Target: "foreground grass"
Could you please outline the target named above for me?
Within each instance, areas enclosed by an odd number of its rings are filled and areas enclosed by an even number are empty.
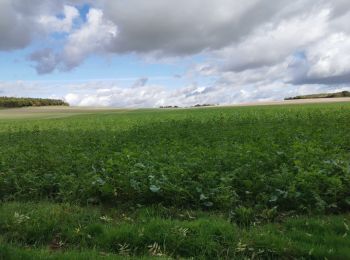
[[[72,250],[60,252],[53,252],[49,250],[45,249],[20,248],[12,245],[6,244],[0,244],[0,259],[8,260],[15,259],[31,260],[31,259],[35,260],[58,259],[56,260],[67,259],[67,260],[74,259],[79,259],[83,260],[88,259],[88,260],[99,259],[124,259],[126,257],[113,254],[105,254],[102,252],[98,252],[91,250],[84,250],[84,252]],[[148,259],[146,258],[138,258],[141,259]]]
[[[0,256],[6,259],[22,255],[34,258],[52,256],[58,258],[91,257],[117,256],[124,257],[128,256],[161,257],[165,258],[192,257],[210,259],[222,258],[267,257],[277,258],[282,257],[326,257],[330,259],[346,259],[350,254],[350,215],[319,217],[290,217],[273,224],[263,224],[249,227],[239,226],[233,223],[223,214],[211,213],[199,211],[183,211],[176,209],[167,209],[161,206],[130,210],[95,208],[84,208],[67,204],[37,203],[4,203],[0,209],[0,219],[1,239]]]

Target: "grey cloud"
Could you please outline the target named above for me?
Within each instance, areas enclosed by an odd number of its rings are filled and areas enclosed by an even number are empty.
[[[97,1],[89,0],[54,0],[56,1],[48,0],[10,0],[14,9],[19,13],[25,16],[37,17],[39,15],[45,14],[49,14],[54,15],[62,12],[64,5],[70,5],[77,6],[85,4],[92,4]],[[8,0],[1,0],[6,1]]]
[[[307,78],[302,81],[296,82],[293,83],[302,84],[312,84],[337,85],[346,83],[350,83],[350,74],[346,74],[348,75],[330,76],[331,77],[316,78]]]
[[[299,17],[304,18],[302,14],[311,15],[327,8],[331,10],[330,18],[336,18],[349,11],[349,3],[345,0],[337,0],[330,2],[326,0],[298,0],[294,1],[280,0],[272,0],[267,2],[262,0],[250,0],[242,2],[238,1],[222,0],[215,1],[207,0],[180,0],[175,2],[170,0],[158,0],[146,1],[140,0],[118,1],[111,1],[105,0],[103,7],[105,14],[120,28],[120,37],[115,41],[111,51],[118,53],[128,52],[145,53],[157,56],[167,56],[188,55],[217,50],[241,41],[248,37],[255,30],[261,26],[278,24],[282,21]],[[310,27],[304,27],[305,33],[301,32],[306,37],[307,31],[320,25],[315,23]],[[261,28],[265,30],[270,28]]]
[[[237,1],[225,0],[212,1],[210,0],[182,0],[178,1],[162,0],[145,1],[141,0],[132,0],[130,1],[105,1],[105,12],[108,17],[117,24],[120,29],[120,37],[115,42],[112,51],[118,52],[129,52],[152,53],[159,55],[188,55],[207,50],[219,49],[242,37],[251,31],[256,25],[270,20],[284,4],[289,2],[273,0],[268,3],[260,0],[250,0],[242,2]]]
[[[141,77],[143,78],[139,78],[133,85],[133,87],[144,87],[147,83],[149,80],[147,77]]]
[[[61,12],[64,5],[68,1],[62,0],[55,1],[47,0],[0,0],[0,50],[6,51],[25,48],[31,43],[34,37],[42,37],[41,33],[42,29],[40,25],[37,21],[40,15],[55,15]],[[77,3],[79,1],[72,1]]]
[[[328,85],[336,85],[345,84],[350,82],[350,73],[340,75],[336,75],[332,76],[326,74],[317,76],[309,76],[309,72],[313,65],[308,61],[306,56],[301,57],[293,58],[288,65],[288,71],[290,75],[290,79],[286,79],[288,83],[296,85],[303,85],[314,84],[321,85],[319,84]]]
[[[45,74],[53,72],[55,70],[59,63],[58,56],[52,49],[46,48],[48,49],[43,49],[35,52],[30,55],[29,60],[35,62],[35,68],[38,74]]]
[[[11,50],[19,48],[23,48],[29,44],[31,40],[31,27],[32,21],[25,17],[22,18],[15,9],[11,0],[2,0],[0,3],[0,50]]]
[[[50,15],[54,16],[58,14],[62,13],[64,5],[81,5],[85,3],[90,3],[93,1],[87,0],[54,0],[56,1],[48,0],[0,0],[0,51],[5,51],[25,48],[30,44],[35,37],[40,38],[44,38],[42,25],[38,24],[38,18],[42,15]]]
[[[349,12],[349,1],[347,0],[334,0],[330,1],[324,0],[323,3],[327,3],[331,6],[333,10],[332,15],[335,19],[336,18],[343,15],[348,12]]]

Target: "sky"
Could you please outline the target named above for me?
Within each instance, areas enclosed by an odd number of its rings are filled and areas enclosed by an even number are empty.
[[[0,0],[0,96],[55,98],[63,99],[74,106],[152,107],[167,106],[191,106],[197,104],[233,104],[250,102],[279,100],[296,95],[350,90],[350,0],[247,0],[243,1],[225,0],[42,0]]]

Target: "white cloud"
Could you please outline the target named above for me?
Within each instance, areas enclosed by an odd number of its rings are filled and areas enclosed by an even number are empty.
[[[216,53],[224,60],[224,69],[229,70],[234,70],[238,71],[257,67],[273,65],[282,61],[287,57],[297,51],[320,39],[327,31],[327,24],[330,10],[324,9],[316,13],[304,14],[287,20],[283,20],[276,24],[270,23],[260,26],[251,34],[242,41],[237,44],[227,47]]]
[[[101,54],[106,53],[113,39],[116,39],[118,33],[117,26],[110,21],[105,19],[102,10],[91,8],[86,17],[87,21],[77,29],[71,31],[73,20],[76,19],[77,11],[74,7],[65,6],[66,19],[62,20],[55,18],[49,23],[47,28],[53,31],[61,30],[62,31],[70,31],[62,52],[56,52],[52,49],[45,49],[34,52],[30,57],[30,60],[36,63],[35,68],[39,74],[44,74],[53,72],[57,68],[64,71],[70,70],[78,66],[89,56],[95,54]]]
[[[316,43],[305,48],[302,53],[293,57],[290,57],[288,61],[288,72],[290,73],[290,77],[289,81],[295,84],[313,84],[336,85],[347,83],[348,85],[350,82],[350,36],[343,33],[330,34],[328,37],[322,39]]]
[[[64,99],[74,106],[102,106],[125,107],[156,107],[168,105],[189,106],[206,103],[226,105],[257,101],[265,101],[280,100],[286,97],[314,93],[350,90],[348,85],[341,84],[334,86],[327,86],[320,84],[315,84],[309,85],[305,84],[297,86],[289,83],[283,83],[276,76],[279,69],[276,67],[272,69],[258,69],[254,73],[260,74],[253,83],[248,82],[250,72],[244,71],[245,75],[229,72],[219,81],[211,85],[206,85],[190,84],[187,86],[176,89],[170,89],[161,85],[148,85],[135,87],[122,87],[115,83],[101,81],[82,83],[62,84],[46,82],[28,82],[24,81],[8,82],[0,82],[0,91],[1,95],[23,97],[51,97]],[[265,72],[271,80],[263,77]],[[59,92],[53,92],[59,88]]]
[[[306,58],[310,65],[309,69],[307,73],[307,78],[314,79],[330,78],[334,78],[347,75],[350,81],[350,36],[343,33],[339,33],[328,36],[329,37],[308,48],[306,52]]]
[[[89,94],[70,93],[65,96],[65,100],[71,104],[79,106],[103,106],[126,107],[151,107],[158,106],[160,99],[166,96],[166,91],[164,88],[157,86],[142,86],[130,88],[125,88],[114,86],[115,87],[101,89]]]
[[[80,15],[79,16],[79,11],[75,7],[67,5],[65,5],[63,11],[63,18],[58,18],[57,15],[40,15],[38,19],[38,23],[49,33],[54,32],[65,32],[67,33],[71,31],[73,27],[74,20],[78,18]]]
[[[79,105],[79,103],[81,99],[81,98],[78,94],[72,93],[67,94],[65,97],[64,97],[66,101],[70,104],[75,105]]]
[[[67,44],[65,45],[62,57],[65,67],[69,69],[77,66],[88,56],[92,54],[98,53],[105,52],[111,43],[111,41],[117,37],[118,30],[115,24],[108,20],[104,19],[104,15],[102,10],[96,9],[91,9],[87,15],[87,22],[79,29],[70,34],[68,38]]]
[[[227,82],[211,86],[204,86],[190,85],[186,87],[175,90],[170,90],[161,86],[152,86],[133,88],[124,88],[116,86],[102,91],[96,91],[90,94],[76,93],[69,93],[65,96],[65,100],[72,105],[77,106],[102,106],[125,107],[156,107],[169,105],[174,106],[174,105],[187,107],[197,104],[219,104],[223,105],[243,103],[257,101],[266,101],[281,100],[287,97],[306,94],[335,91],[349,90],[349,87],[339,86],[336,88],[332,88],[322,85],[303,85],[297,86],[290,84],[286,84],[278,82],[263,83],[256,85],[232,85]]]

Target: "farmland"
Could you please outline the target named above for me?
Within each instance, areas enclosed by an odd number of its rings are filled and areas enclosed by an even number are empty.
[[[29,259],[82,259],[138,257],[144,259],[192,258],[206,259],[221,258],[314,258],[342,259],[350,257],[350,103],[341,103],[248,107],[225,107],[169,110],[151,109],[127,110],[102,110],[65,108],[61,110],[50,109],[0,110],[0,259],[22,258]]]

